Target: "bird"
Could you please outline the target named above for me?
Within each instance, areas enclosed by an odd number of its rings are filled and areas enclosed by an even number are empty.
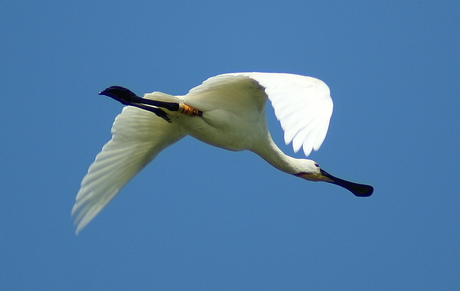
[[[284,132],[284,140],[286,144],[292,143],[294,153],[302,149],[306,157],[314,150],[318,150],[325,139],[333,109],[333,104],[328,86],[322,81],[313,77],[287,73],[269,73],[249,72],[221,74],[207,79],[202,84],[191,89],[185,96],[175,96],[159,92],[147,93],[142,98],[123,86],[110,86],[98,94],[108,96],[126,105],[115,119],[111,129],[112,139],[104,145],[89,168],[82,181],[71,212],[74,219],[77,234],[101,211],[126,183],[158,155],[164,149],[188,135],[210,145],[232,151],[248,150],[258,155],[272,166],[281,171],[309,181],[321,181],[338,185],[348,190],[358,197],[367,197],[372,195],[374,188],[369,185],[355,183],[338,178],[323,170],[315,161],[290,157],[282,152],[274,142],[269,132],[266,120],[265,105],[269,100]]]

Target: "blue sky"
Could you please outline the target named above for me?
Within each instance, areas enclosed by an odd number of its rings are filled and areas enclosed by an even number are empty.
[[[0,232],[0,282],[4,290],[456,290],[460,288],[459,186],[457,181],[460,167],[459,107],[460,73],[459,1],[189,1],[46,1],[7,1],[1,4],[0,33],[0,78],[2,93],[0,112]],[[181,95],[214,74],[242,71],[287,72],[317,77],[328,83],[335,106],[328,134],[322,148],[310,156],[332,175],[375,186],[374,196],[362,200],[343,189],[329,184],[308,182],[277,171],[251,152],[228,152],[187,138],[162,152],[157,159],[132,180],[98,216],[76,237],[70,213],[81,180],[94,158],[109,137],[111,124],[123,106],[96,93],[111,85],[124,85],[139,94],[155,91]],[[269,110],[269,125],[276,142],[285,153],[302,158],[283,143],[281,128]]]

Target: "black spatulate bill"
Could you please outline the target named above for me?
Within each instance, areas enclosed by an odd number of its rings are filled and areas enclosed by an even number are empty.
[[[373,186],[368,185],[355,183],[338,178],[332,175],[321,169],[321,173],[326,177],[332,180],[334,182],[328,182],[335,184],[344,188],[348,190],[354,194],[355,196],[362,197],[367,197],[371,196],[374,190]]]

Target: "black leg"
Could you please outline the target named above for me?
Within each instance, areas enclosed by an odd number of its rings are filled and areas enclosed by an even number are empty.
[[[187,114],[193,116],[202,116],[202,112],[192,107],[182,104],[182,106],[178,103],[170,102],[166,102],[147,99],[138,96],[133,92],[126,88],[119,86],[112,86],[99,93],[99,95],[104,95],[112,98],[120,102],[125,105],[135,106],[136,107],[153,112],[153,113],[169,122],[170,120],[165,112],[158,107],[164,108],[170,111],[179,111],[181,108],[181,113]]]

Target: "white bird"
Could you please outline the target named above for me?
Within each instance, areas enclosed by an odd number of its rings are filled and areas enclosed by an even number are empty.
[[[174,96],[158,92],[147,94],[142,98],[125,88],[118,86],[112,86],[99,93],[113,98],[126,105],[114,121],[112,128],[112,139],[102,148],[83,179],[71,212],[75,219],[76,230],[77,234],[98,214],[126,183],[155,157],[159,152],[187,135],[214,146],[233,151],[249,150],[257,154],[274,167],[286,173],[311,181],[322,181],[336,184],[347,189],[357,196],[364,197],[370,196],[373,192],[373,186],[357,184],[334,177],[322,169],[313,160],[292,158],[284,154],[274,143],[267,128],[265,113],[265,106],[267,98],[271,101],[275,114],[283,129],[286,144],[291,143],[296,153],[301,147],[307,157],[313,150],[318,150],[326,136],[333,107],[328,86],[322,81],[312,77],[281,73],[233,73],[215,76],[208,79],[184,96]]]

